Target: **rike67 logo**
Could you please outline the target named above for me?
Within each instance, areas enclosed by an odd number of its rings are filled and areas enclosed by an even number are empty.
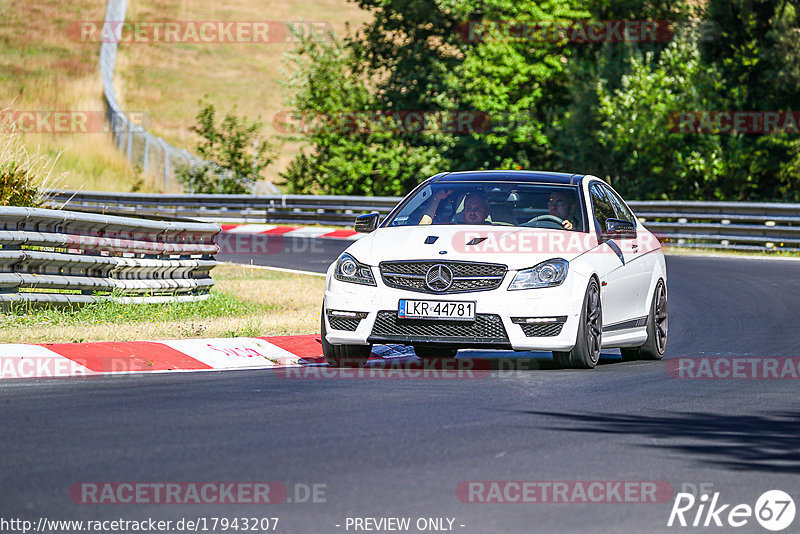
[[[771,490],[762,494],[757,500],[754,507],[744,503],[735,505],[720,503],[720,493],[716,492],[711,496],[704,494],[697,498],[692,493],[677,493],[669,518],[667,526],[695,527],[726,526],[737,528],[751,524],[753,517],[763,528],[774,532],[781,531],[789,527],[794,520],[796,511],[795,504],[791,496],[780,490]]]

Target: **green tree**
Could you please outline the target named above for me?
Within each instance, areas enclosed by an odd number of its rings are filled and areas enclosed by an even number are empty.
[[[725,110],[744,111],[784,111],[800,109],[800,93],[796,90],[800,83],[800,37],[796,29],[800,23],[797,0],[708,0],[706,16],[717,23],[721,29],[720,36],[704,44],[704,61],[719,70],[725,82],[719,91],[725,95]],[[728,136],[724,139],[729,181],[738,186],[738,193],[730,197],[747,200],[786,199],[800,200],[800,176],[797,172],[800,146],[796,135],[774,133],[763,135],[748,134]]]
[[[296,52],[289,59],[295,74],[287,84],[293,95],[289,101],[292,111],[278,128],[286,131],[288,139],[299,139],[307,145],[294,159],[282,176],[289,192],[296,193],[363,195],[401,195],[423,178],[438,171],[444,166],[444,161],[435,148],[428,146],[411,146],[405,137],[396,133],[397,129],[391,118],[384,116],[368,86],[361,64],[353,51],[340,41],[303,38]]]
[[[596,87],[599,101],[598,111],[601,121],[597,136],[598,144],[607,155],[603,162],[604,177],[628,197],[645,199],[650,198],[722,198],[729,194],[723,145],[719,134],[673,132],[671,121],[687,110],[716,109],[715,100],[708,100],[709,89],[720,83],[717,73],[702,64],[695,37],[690,32],[675,38],[656,61],[653,51],[631,58],[630,72],[622,76],[619,89],[611,90],[601,81]]]
[[[296,57],[293,106],[300,112],[330,116],[359,112],[380,114],[401,111],[473,111],[495,119],[490,129],[469,132],[397,130],[385,116],[386,127],[361,129],[317,128],[297,133],[306,146],[284,175],[291,191],[364,194],[400,194],[426,176],[441,170],[497,168],[543,168],[596,174],[607,178],[628,195],[641,198],[800,199],[800,141],[786,134],[690,134],[671,131],[667,119],[681,112],[733,110],[795,111],[800,103],[800,35],[797,31],[799,0],[709,0],[703,4],[687,0],[554,0],[534,1],[486,0],[478,4],[465,0],[356,0],[374,19],[354,36],[330,46],[303,41]],[[565,40],[509,38],[508,28],[495,23],[505,21],[536,26],[583,20],[677,20],[673,40],[653,43],[570,43]],[[686,27],[703,28],[703,20],[713,22],[718,32],[704,35]],[[465,38],[465,32],[476,24],[483,27],[478,39]]]
[[[217,193],[236,194],[249,193],[257,181],[262,179],[260,172],[272,162],[270,145],[265,141],[254,140],[261,127],[261,123],[249,121],[245,118],[239,117],[233,112],[226,115],[218,126],[216,119],[216,110],[213,104],[201,102],[202,108],[197,116],[197,124],[190,129],[201,138],[197,145],[197,152],[207,163],[191,167],[185,166],[177,170],[176,176],[187,190],[197,193]]]

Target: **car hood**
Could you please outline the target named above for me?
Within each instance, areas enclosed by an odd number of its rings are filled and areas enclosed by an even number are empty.
[[[380,228],[357,241],[346,250],[362,263],[375,266],[383,261],[402,260],[420,260],[484,262],[506,264],[511,271],[526,268],[552,258],[562,258],[570,261],[598,245],[593,235],[586,233],[557,230],[493,226],[451,225]]]

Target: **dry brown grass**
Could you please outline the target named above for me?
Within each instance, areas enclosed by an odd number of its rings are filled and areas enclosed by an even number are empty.
[[[236,295],[251,302],[273,306],[275,310],[256,318],[258,327],[271,333],[263,335],[285,335],[319,333],[319,316],[324,290],[324,277],[288,273],[247,266],[222,265],[215,268],[214,275],[218,290]]]
[[[10,106],[19,111],[105,111],[98,65],[99,44],[75,41],[66,31],[70,24],[82,20],[102,20],[106,3],[95,0],[72,0],[68,3],[57,0],[27,0],[23,2],[0,0],[0,7],[4,20],[0,27],[0,107]],[[54,171],[56,175],[69,170],[62,187],[81,189],[130,190],[136,179],[134,170],[114,146],[109,135],[102,133],[80,134],[30,134],[25,134],[25,144],[31,152],[39,151],[52,155],[64,151]],[[156,181],[144,181],[142,191],[157,191]]]
[[[118,93],[125,109],[147,111],[153,118],[152,131],[178,147],[194,148],[195,141],[189,130],[200,107],[198,102],[205,97],[223,115],[236,107],[236,113],[265,123],[261,133],[279,147],[278,133],[272,126],[273,116],[285,109],[286,94],[280,81],[287,78],[282,56],[293,49],[292,43],[242,44],[121,44],[118,60]],[[203,0],[160,0],[147,2],[135,0],[129,2],[128,21],[192,20],[199,21],[316,21],[329,23],[338,37],[346,34],[346,22],[354,29],[367,21],[370,16],[348,0],[306,0],[302,2],[231,0],[221,3],[207,2]],[[273,182],[294,156],[299,145],[288,143],[279,148],[276,161],[263,172]]]
[[[181,148],[193,149],[195,143],[189,132],[199,108],[198,101],[205,96],[223,115],[237,105],[237,113],[266,123],[262,135],[276,141],[271,119],[283,106],[285,95],[280,84],[282,55],[293,48],[291,44],[130,44],[122,43],[117,68],[117,89],[123,108],[130,111],[142,111],[154,119],[150,130]],[[68,33],[67,28],[77,21],[102,21],[107,0],[0,0],[3,22],[0,26],[0,109],[10,105],[20,111],[68,110],[77,111],[105,111],[98,63],[99,43],[80,42]],[[307,0],[299,2],[232,0],[222,3],[197,0],[130,0],[127,20],[144,21],[189,20],[250,21],[304,20],[329,22],[339,36],[344,34],[346,21],[358,26],[369,16],[348,0]],[[34,153],[37,149],[52,155],[65,150],[54,172],[69,171],[63,187],[88,190],[130,191],[140,176],[113,144],[108,133],[89,134],[26,134],[26,144]],[[277,160],[264,173],[272,180],[288,163],[298,147],[294,144],[281,147]],[[161,183],[157,176],[145,176],[140,190],[147,192],[160,191]]]
[[[252,315],[188,319],[176,321],[103,322],[99,324],[88,324],[78,327],[61,325],[57,322],[17,325],[0,325],[0,343],[50,343],[112,341],[130,341],[230,337],[255,337],[281,335],[313,334],[319,332],[319,316],[324,286],[324,278],[306,275],[298,275],[242,266],[220,265],[212,273],[217,282],[216,290],[255,304],[264,305]]]

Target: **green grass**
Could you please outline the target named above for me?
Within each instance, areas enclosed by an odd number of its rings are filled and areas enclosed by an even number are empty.
[[[172,302],[157,304],[125,304],[109,300],[101,301],[82,306],[42,307],[20,304],[0,315],[0,343],[25,343],[117,341],[229,337],[256,337],[278,335],[310,334],[318,332],[320,303],[322,299],[324,278],[252,268],[247,266],[219,265],[211,272],[216,282],[207,300],[198,302]]]
[[[231,316],[246,317],[274,309],[274,306],[246,301],[232,294],[224,293],[214,289],[207,300],[195,302],[178,302],[166,304],[127,304],[108,299],[81,306],[46,307],[42,308],[23,303],[15,305],[0,317],[0,328],[21,326],[36,327],[65,326],[80,327],[105,324],[126,324],[142,322],[178,321]]]

